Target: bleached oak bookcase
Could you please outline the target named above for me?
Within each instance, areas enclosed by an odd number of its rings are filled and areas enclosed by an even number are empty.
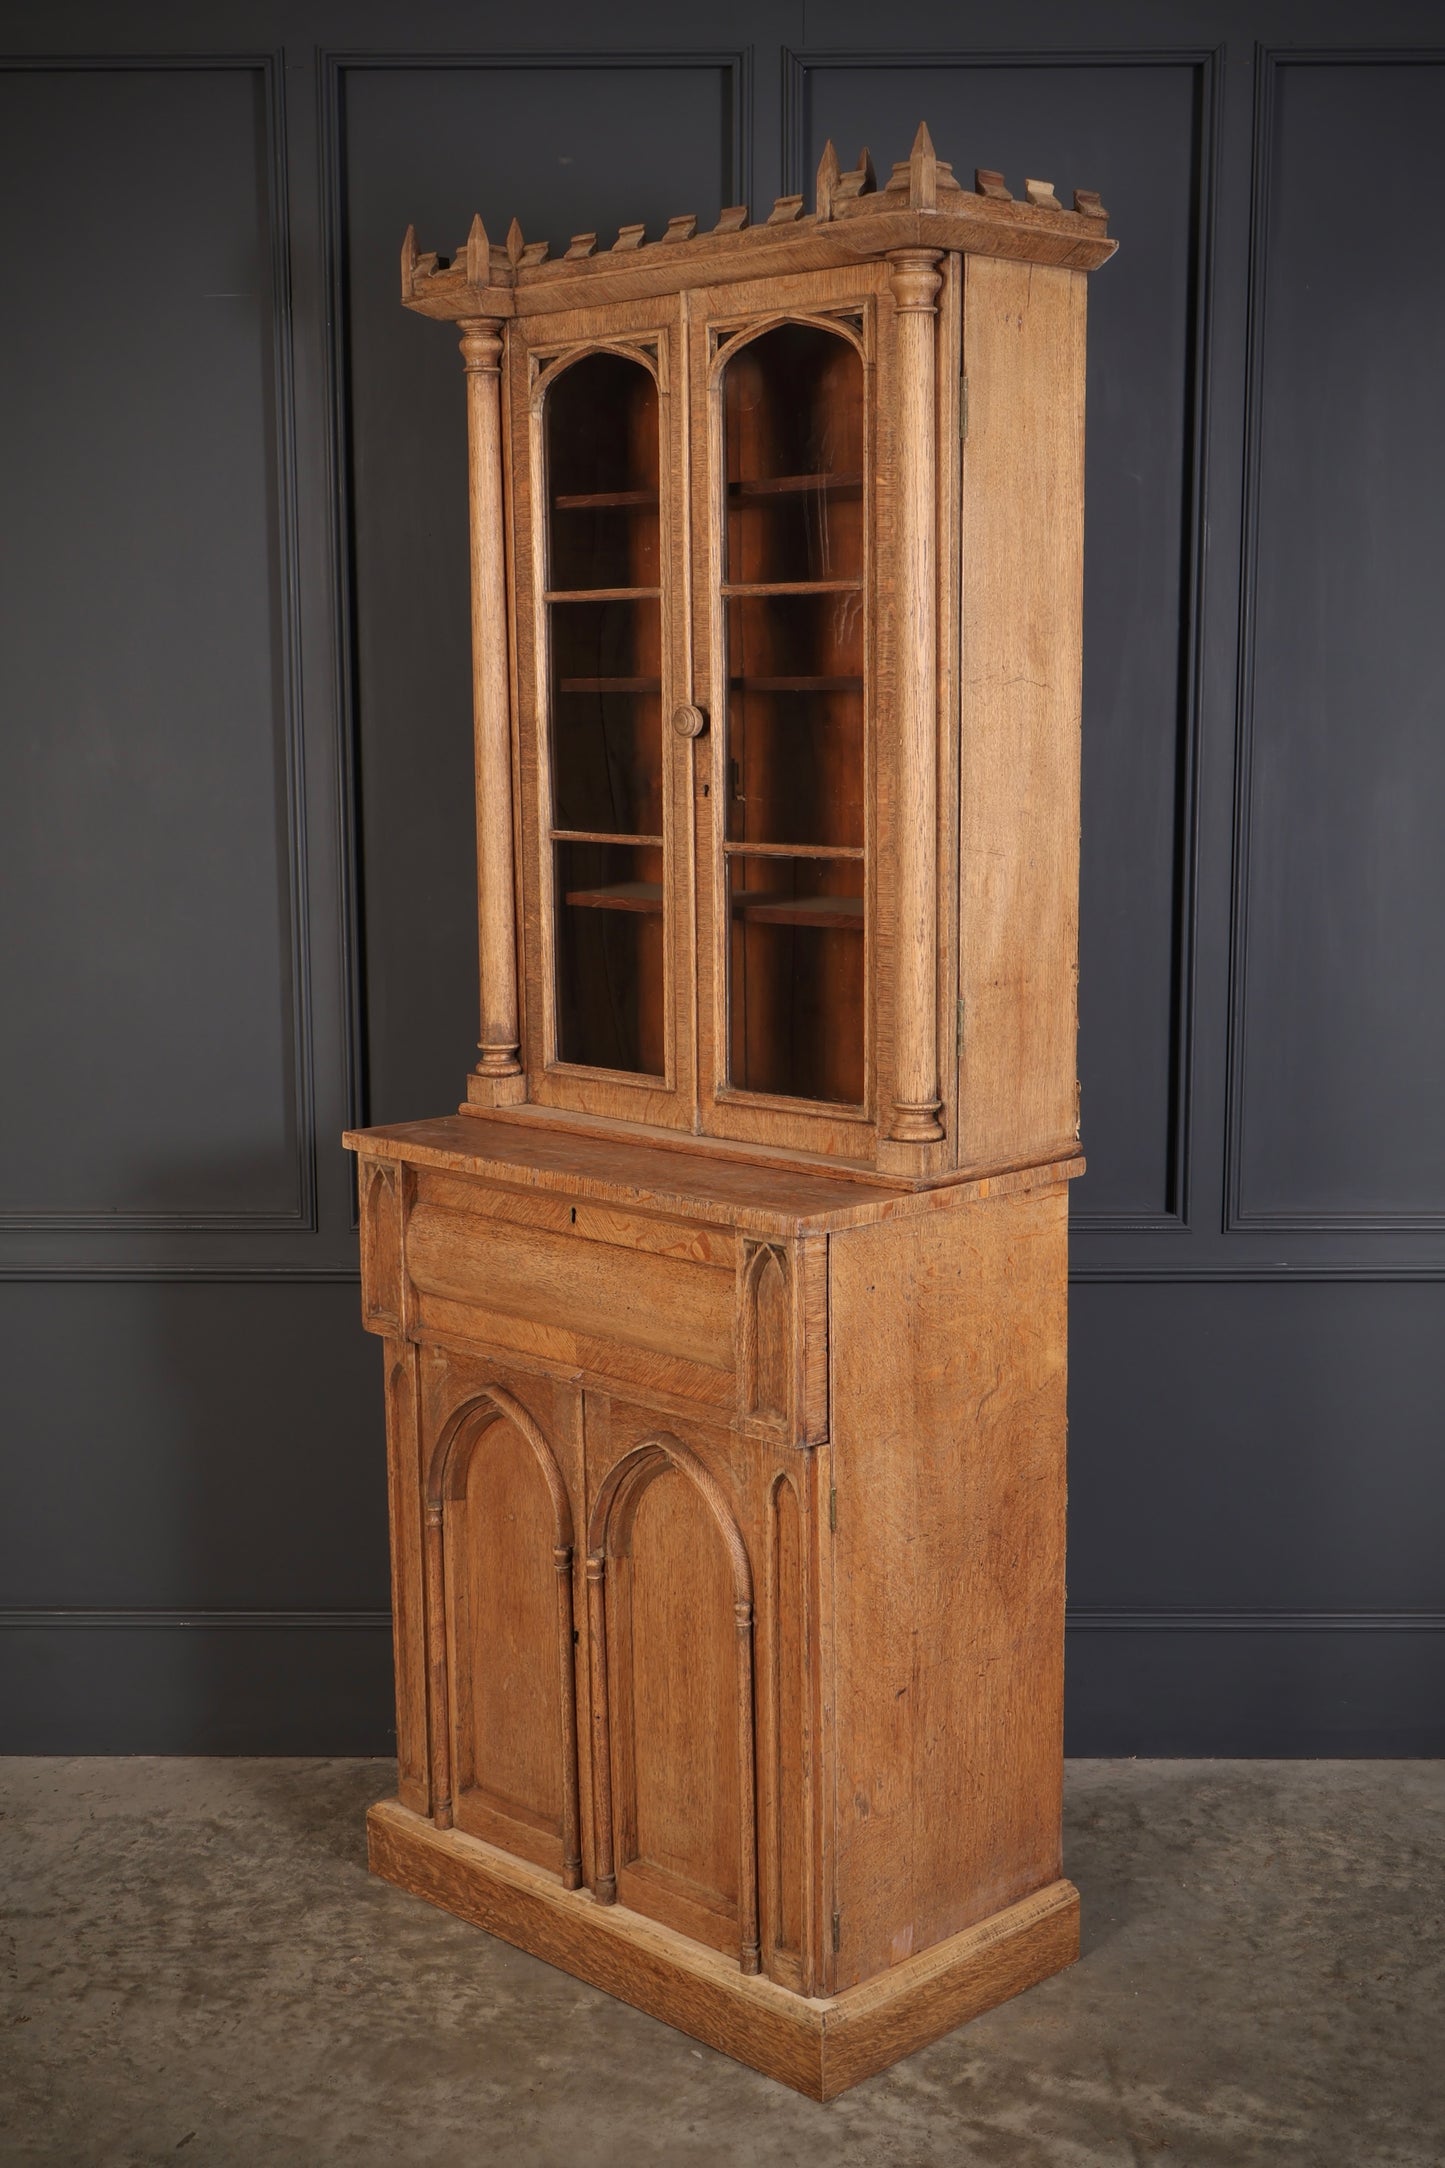
[[[404,304],[460,328],[468,417],[482,1054],[457,1115],[348,1135],[359,1161],[364,1321],[386,1344],[399,1792],[369,1818],[376,1872],[820,2099],[1074,1959],[1078,1900],[1061,1867],[1066,1184],[1079,1169],[1075,1033],[1085,281],[1114,249],[1098,199],[1029,180],[1019,201],[991,171],[962,188],[923,130],[886,184],[824,152],[813,213],[789,196],[757,227],[742,208],[565,250],[473,229],[454,260],[403,247]]]

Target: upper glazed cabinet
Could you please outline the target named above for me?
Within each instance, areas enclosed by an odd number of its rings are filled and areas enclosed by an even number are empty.
[[[679,218],[652,244],[631,227],[604,253],[584,234],[556,261],[514,228],[493,248],[478,221],[454,263],[404,249],[403,299],[459,324],[468,376],[483,1050],[467,1103],[529,1120],[628,1123],[865,1165],[913,1180],[1036,1161],[1075,1149],[1074,1016],[1084,273],[1113,252],[1097,198],[1063,209],[1043,182],[1015,203],[990,173],[963,190],[923,131],[881,191],[866,157],[846,175],[826,151],[812,217],[789,197],[756,229],[735,209],[708,235]]]

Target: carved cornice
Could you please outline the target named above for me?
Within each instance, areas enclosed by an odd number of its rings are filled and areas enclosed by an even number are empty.
[[[453,257],[418,251],[414,228],[408,227],[401,254],[401,297],[405,306],[438,318],[506,317],[578,307],[594,301],[648,297],[699,285],[831,266],[907,249],[953,250],[1092,270],[1117,247],[1107,234],[1107,215],[1096,193],[1076,189],[1072,209],[1064,209],[1048,180],[1026,179],[1023,199],[1015,199],[996,170],[979,168],[972,191],[961,186],[948,162],[937,159],[927,128],[920,124],[910,156],[896,165],[881,191],[866,148],[853,170],[842,172],[830,141],[818,168],[814,212],[805,215],[801,194],[779,197],[766,220],[752,226],[746,205],[727,207],[712,230],[699,234],[695,215],[675,216],[651,243],[642,224],[623,225],[611,247],[599,253],[596,233],[578,234],[561,257],[550,261],[547,241],[527,242],[515,218],[501,247],[491,243],[479,215],[474,218],[466,241]]]

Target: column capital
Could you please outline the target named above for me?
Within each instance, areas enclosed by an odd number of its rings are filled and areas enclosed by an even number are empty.
[[[887,260],[895,307],[900,311],[933,313],[942,282],[937,266],[941,257],[940,250],[908,249],[889,253]]]
[[[503,348],[501,320],[492,318],[471,318],[458,321],[461,334],[459,346],[467,372],[495,373],[499,370]]]

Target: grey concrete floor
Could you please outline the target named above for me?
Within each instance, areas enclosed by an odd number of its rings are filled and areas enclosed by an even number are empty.
[[[391,1787],[389,1764],[352,1761],[16,1760],[0,1763],[5,1937],[0,2034],[0,2158],[11,2168],[60,2163],[109,2168],[184,2160],[188,2168],[393,2168],[628,2168],[640,2163],[848,2168],[1132,2168],[1156,2160],[1198,2168],[1441,2168],[1445,2140],[1445,1763],[1075,1763],[1070,1770],[1066,1865],[1084,1894],[1082,1963],[822,2108],[366,1875],[362,1813]]]

